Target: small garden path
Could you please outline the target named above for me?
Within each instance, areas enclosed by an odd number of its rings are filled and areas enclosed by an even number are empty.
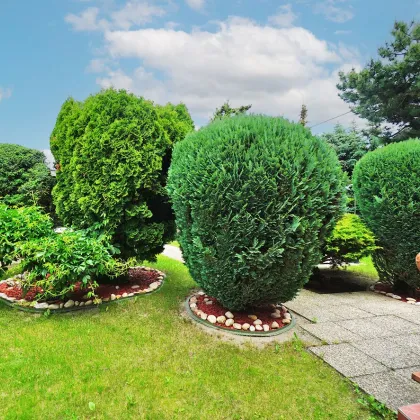
[[[411,379],[412,372],[420,371],[420,307],[411,305],[368,291],[345,293],[323,294],[302,290],[297,298],[284,305],[300,316],[300,327],[320,340],[322,344],[315,346],[310,345],[308,349],[345,376],[349,378],[367,393],[371,394],[390,408],[395,410],[399,407],[420,402],[420,384]]]

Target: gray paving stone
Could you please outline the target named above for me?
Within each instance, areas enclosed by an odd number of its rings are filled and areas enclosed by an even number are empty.
[[[420,355],[420,334],[406,334],[406,335],[391,337],[388,339],[392,342],[400,345],[412,352],[416,354]],[[420,358],[419,361],[420,363]]]
[[[352,345],[362,351],[362,352],[380,362],[386,366],[393,369],[403,368],[417,365],[420,360],[419,355],[412,352],[403,346],[393,342],[386,338],[378,338],[376,339],[371,339],[352,342]]]
[[[341,304],[336,306],[332,306],[328,309],[332,312],[342,317],[342,318],[347,320],[371,317],[375,316],[375,315],[351,305],[347,304]]]
[[[323,307],[314,305],[310,306],[301,304],[293,304],[287,303],[285,306],[295,312],[307,319],[313,322],[325,322],[342,320],[346,319],[332,312],[328,309]]]
[[[339,321],[335,323],[346,329],[365,338],[373,338],[386,336],[392,334],[386,326],[377,323],[373,323],[372,320],[374,318],[366,318],[362,319],[354,320]]]
[[[393,315],[385,315],[383,316],[378,316],[370,319],[372,323],[381,327],[385,326],[389,333],[388,335],[400,334],[402,331],[409,334],[412,333],[420,332],[420,326],[416,324],[406,320]]]
[[[400,369],[395,370],[396,373],[401,375],[407,379],[414,381],[412,378],[412,373],[416,372],[420,372],[420,365],[416,366]]]
[[[351,345],[343,342],[342,344],[330,345],[315,347],[311,347],[308,349],[321,358],[330,365],[345,376],[349,377],[365,375],[373,373],[383,372],[387,370],[385,366]]]
[[[332,322],[323,322],[325,323],[313,324],[306,324],[301,327],[321,340],[328,342],[330,344],[335,344],[345,342],[353,341],[363,339],[360,335],[352,333],[352,332]]]
[[[410,307],[410,310],[405,309],[405,310],[398,313],[397,316],[408,321],[420,326],[420,306],[416,306],[414,307],[410,305],[406,305]]]
[[[420,401],[420,384],[416,383],[405,378],[401,375],[392,371],[370,374],[368,375],[352,378],[352,381],[356,383],[366,392],[387,405],[391,409],[396,410],[402,406],[417,403]]]

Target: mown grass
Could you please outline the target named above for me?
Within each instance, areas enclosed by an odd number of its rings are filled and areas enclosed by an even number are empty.
[[[365,257],[360,260],[360,264],[356,265],[348,266],[346,270],[367,276],[372,278],[373,279],[379,279],[377,271],[374,266],[373,263],[372,259],[369,255],[368,257]]]
[[[247,419],[369,419],[369,412],[357,402],[357,396],[349,383],[320,360],[306,352],[298,342],[281,345],[268,345],[263,351],[250,346],[239,348],[207,334],[179,316],[180,305],[194,284],[183,264],[160,256],[156,265],[168,274],[165,286],[155,294],[109,306],[105,309],[46,317],[18,312],[0,304],[0,419]]]

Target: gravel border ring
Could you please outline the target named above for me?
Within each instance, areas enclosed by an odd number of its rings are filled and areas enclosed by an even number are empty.
[[[240,330],[231,329],[218,326],[210,323],[202,319],[195,314],[194,314],[189,305],[189,301],[192,296],[188,296],[184,304],[187,313],[192,320],[207,327],[228,333],[231,333],[237,335],[251,337],[270,337],[274,336],[279,335],[288,331],[294,327],[296,323],[295,317],[290,313],[291,317],[291,323],[279,329],[268,331],[255,331],[255,332]]]
[[[86,311],[110,305],[116,303],[142,297],[144,296],[148,296],[156,292],[160,291],[165,282],[166,276],[165,273],[163,278],[159,287],[149,292],[136,294],[133,296],[129,296],[111,301],[102,302],[99,304],[94,304],[87,306],[75,306],[71,308],[47,309],[38,309],[26,306],[19,305],[15,302],[12,302],[0,296],[0,302],[13,309],[18,310],[23,312],[32,313],[43,314],[48,311],[52,314],[59,314],[82,311],[86,310]]]

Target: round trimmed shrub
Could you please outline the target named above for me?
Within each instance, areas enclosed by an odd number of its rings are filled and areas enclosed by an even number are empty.
[[[175,146],[168,181],[168,189],[176,216],[179,239],[187,265],[194,280],[210,295],[216,298],[227,308],[237,310],[256,305],[286,301],[293,298],[308,279],[315,264],[320,262],[323,243],[339,216],[344,204],[344,178],[336,155],[331,147],[300,125],[291,123],[284,119],[261,116],[239,116],[215,122],[197,132],[188,135],[185,140]]]
[[[172,239],[175,231],[174,217],[165,188],[173,143],[183,138],[193,127],[191,118],[188,126],[188,112],[183,104],[177,107],[170,105],[158,108],[151,102],[124,91],[109,89],[92,96],[82,103],[69,99],[63,105],[51,138],[51,149],[57,162],[57,184],[53,191],[53,196],[59,216],[64,223],[80,229],[88,229],[106,233],[109,241],[120,249],[122,258],[135,257],[144,260],[153,260],[163,249],[163,245]],[[166,127],[182,118],[176,128],[169,133]]]
[[[377,243],[381,248],[374,253],[374,263],[381,281],[393,284],[397,289],[406,285],[410,288],[420,287],[420,274],[415,265],[415,256],[420,250],[420,139],[413,139],[403,142],[389,145],[369,153],[362,158],[355,167],[353,182],[357,205],[364,220],[377,238]]]

